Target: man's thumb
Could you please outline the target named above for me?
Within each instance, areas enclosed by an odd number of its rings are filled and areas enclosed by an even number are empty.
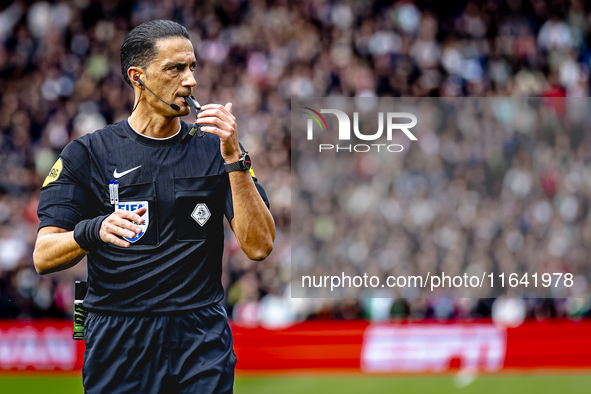
[[[232,103],[227,103],[225,106],[226,109],[231,113],[232,113]]]

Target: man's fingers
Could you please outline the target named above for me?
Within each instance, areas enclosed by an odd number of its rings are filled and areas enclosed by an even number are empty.
[[[213,116],[223,118],[228,118],[231,116],[223,107],[221,108],[216,108],[202,109],[202,111],[198,114],[198,118],[200,118],[208,116]]]
[[[207,124],[205,123],[214,124],[220,124],[220,125],[225,123],[225,121],[217,117],[213,116],[210,116],[206,117],[201,117],[197,119],[197,123],[202,124]]]
[[[207,104],[201,107],[201,108],[203,111],[211,109],[218,109],[225,112],[229,112],[226,107],[220,104]]]
[[[135,236],[135,233],[141,233],[141,228],[136,224],[122,218],[118,224],[118,227],[124,230],[130,230],[126,232],[132,235],[124,235],[131,238]],[[117,234],[120,235],[122,234]]]
[[[214,119],[218,119],[222,122],[229,123],[232,127],[236,124],[236,119],[231,114],[227,114],[217,109],[213,110],[210,110],[202,112],[198,115],[197,120],[203,122],[203,119],[213,118]]]
[[[116,227],[131,231],[137,233],[141,233],[141,229],[138,225],[137,223],[141,223],[141,219],[140,219],[136,222],[135,223],[127,219],[118,217],[114,217],[113,219],[108,222],[111,223],[113,227]],[[134,236],[136,235],[132,235],[132,237]],[[120,235],[122,234],[117,234]]]
[[[116,234],[120,236],[130,238],[134,238],[136,235],[133,231],[127,230],[126,229],[122,227],[118,227],[116,230]]]
[[[219,108],[224,107],[220,104],[217,104],[211,103],[209,104],[204,105],[201,107],[203,111],[204,110],[214,108]]]
[[[130,243],[124,240],[119,238],[116,236],[112,234],[107,234],[105,241],[121,247],[129,247],[130,245]]]
[[[232,131],[233,129],[233,125],[231,121],[225,121],[218,119],[220,118],[212,117],[207,117],[205,118],[201,118],[197,120],[198,125],[199,124],[203,124],[214,125],[221,129],[228,131]]]
[[[202,107],[202,111],[199,113],[198,117],[209,116],[217,116],[229,119],[235,120],[235,118],[232,114],[230,110],[226,107],[216,104],[212,107],[206,106]],[[232,108],[231,103],[228,103],[230,109]]]
[[[201,131],[212,134],[216,135],[222,140],[226,138],[231,135],[231,132],[226,131],[216,127],[210,126],[201,126]]]
[[[114,213],[118,214],[121,218],[123,218],[136,223],[140,223],[143,221],[141,217],[145,212],[147,208],[143,207],[133,212],[123,210],[119,210]]]
[[[113,234],[118,236],[122,236],[126,237],[131,238],[135,237],[136,234],[132,231],[123,227],[112,224],[107,223],[106,225],[105,223],[104,229],[106,234]]]

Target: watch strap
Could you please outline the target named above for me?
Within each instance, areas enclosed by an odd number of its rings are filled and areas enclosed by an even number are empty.
[[[227,172],[240,171],[244,171],[246,170],[242,168],[241,163],[242,165],[241,161],[237,161],[239,162],[229,163],[231,164],[225,164],[226,173]]]

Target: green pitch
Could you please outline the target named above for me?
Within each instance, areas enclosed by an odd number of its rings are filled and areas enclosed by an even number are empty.
[[[459,382],[451,376],[384,377],[338,377],[324,378],[320,377],[258,378],[242,378],[237,380],[235,386],[235,394],[269,394],[273,393],[290,394],[302,393],[313,394],[325,394],[332,393],[347,394],[392,393],[443,394],[448,393],[477,394],[511,394],[574,393],[589,393],[591,385],[591,372],[589,375],[513,376],[502,375],[498,376],[485,376],[477,378],[466,386],[466,382]]]
[[[470,382],[458,380],[451,376],[381,377],[303,377],[294,376],[286,377],[238,377],[235,386],[235,394],[301,394],[318,394],[337,393],[341,394],[374,393],[424,393],[443,394],[447,393],[478,394],[514,393],[518,394],[567,393],[572,394],[583,393],[588,394],[591,386],[591,372],[586,375],[547,375],[511,375],[481,376]],[[55,394],[83,394],[81,380],[77,378],[32,377],[14,377],[0,376],[0,393],[5,394],[25,394],[32,393]]]

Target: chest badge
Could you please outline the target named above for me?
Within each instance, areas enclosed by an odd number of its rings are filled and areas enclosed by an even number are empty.
[[[119,210],[134,211],[144,207],[146,208],[146,212],[141,216],[142,223],[135,223],[140,227],[142,231],[141,233],[137,234],[132,238],[122,237],[126,240],[133,243],[139,240],[145,233],[147,229],[149,222],[149,206],[148,201],[137,201],[133,202],[129,201],[122,201],[117,205],[117,209]]]
[[[211,215],[210,211],[205,203],[198,203],[192,213],[191,216],[199,225],[203,227],[203,225],[207,222]]]

